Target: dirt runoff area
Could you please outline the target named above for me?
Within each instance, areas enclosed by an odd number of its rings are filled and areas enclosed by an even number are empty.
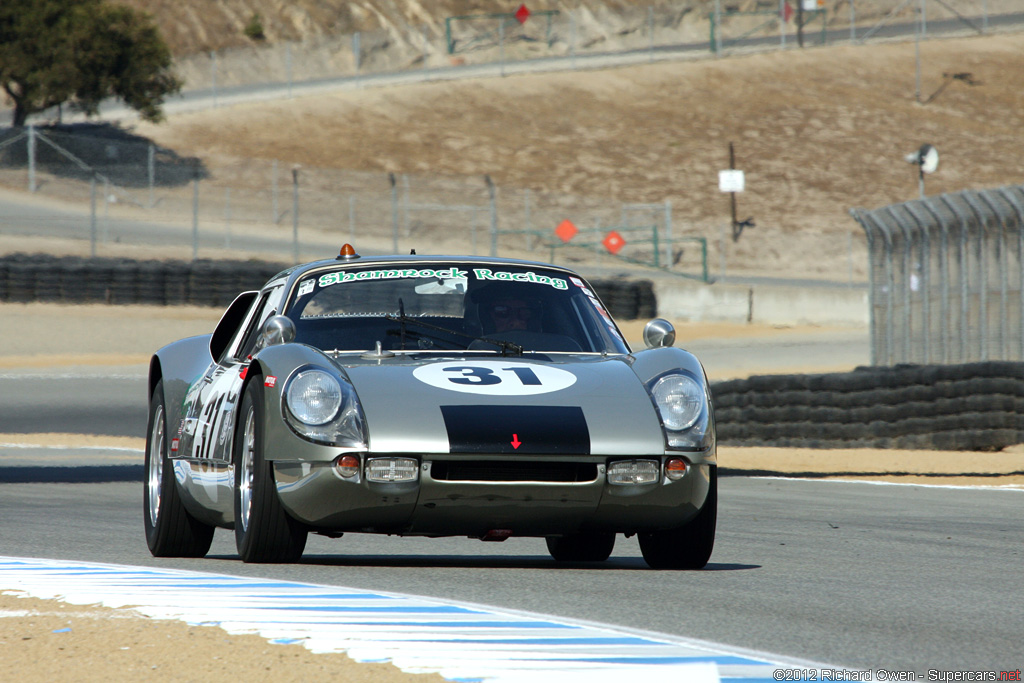
[[[0,593],[0,657],[11,680],[30,683],[67,679],[73,670],[75,680],[134,683],[140,680],[182,680],[213,683],[230,679],[284,683],[329,679],[358,682],[443,681],[441,676],[406,674],[390,664],[358,664],[343,654],[315,654],[298,645],[275,645],[256,635],[232,635],[217,627],[151,619],[127,609],[113,609],[20,597]],[[169,308],[151,307],[70,306],[53,304],[1,304],[0,309],[0,372],[67,370],[71,368],[129,367],[142,372],[153,350],[174,339],[210,331],[219,317],[220,310],[194,307]],[[874,450],[805,450],[720,447],[719,454],[722,471],[743,474],[915,484],[1024,488],[1024,445],[996,454]],[[39,445],[82,444],[143,449],[142,439],[64,434],[0,434],[0,442]],[[781,334],[799,335],[803,330],[781,330],[753,325],[677,323],[690,339],[760,338]],[[622,325],[627,338],[637,347],[643,321],[627,321]],[[61,335],[54,334],[54,321],[60,321]]]

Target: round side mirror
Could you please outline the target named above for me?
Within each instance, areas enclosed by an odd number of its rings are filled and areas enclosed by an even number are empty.
[[[264,338],[264,342],[266,346],[270,346],[288,343],[294,341],[296,334],[296,329],[293,321],[288,317],[281,315],[276,315],[269,318],[264,324],[262,333]]]
[[[648,348],[665,347],[674,345],[675,339],[675,330],[673,325],[669,321],[659,318],[650,321],[646,324],[643,330],[643,338],[644,342]]]

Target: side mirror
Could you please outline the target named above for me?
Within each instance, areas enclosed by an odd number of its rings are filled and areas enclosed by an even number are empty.
[[[650,321],[646,324],[643,330],[643,339],[647,348],[651,348],[672,346],[675,341],[675,330],[673,325],[665,319],[658,318]]]
[[[283,344],[293,342],[296,336],[296,329],[293,321],[288,317],[281,315],[274,315],[265,322],[262,331],[264,346],[270,346]]]

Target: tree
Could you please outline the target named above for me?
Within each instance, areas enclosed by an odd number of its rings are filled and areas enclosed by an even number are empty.
[[[172,73],[170,51],[149,16],[126,7],[108,4],[102,0],[3,0],[0,4],[0,85],[14,103],[13,126],[22,127],[29,115],[65,103],[89,116],[97,115],[100,103],[107,97],[116,97],[138,112],[145,120],[156,121],[162,120],[162,106],[165,96],[180,91],[181,83]]]

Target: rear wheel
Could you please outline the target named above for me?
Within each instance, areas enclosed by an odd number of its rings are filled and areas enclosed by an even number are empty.
[[[301,557],[307,540],[308,531],[285,511],[278,497],[271,463],[264,458],[265,424],[263,410],[263,388],[259,378],[255,378],[247,387],[242,401],[233,454],[235,487],[234,500],[236,546],[241,559],[246,562],[295,562]]]
[[[704,504],[696,516],[685,525],[669,530],[639,534],[639,542],[643,557],[650,567],[656,569],[699,569],[705,567],[709,560],[714,546],[717,512],[717,468],[712,466],[710,471],[709,490]]]
[[[615,534],[610,532],[598,532],[573,534],[559,537],[547,537],[546,540],[548,549],[552,557],[557,561],[563,562],[580,561],[605,561],[611,555],[615,542]]]
[[[157,557],[201,557],[206,555],[212,543],[214,527],[200,522],[190,515],[184,507],[175,483],[172,464],[167,455],[168,442],[163,386],[161,379],[154,389],[150,404],[145,457],[144,520],[147,543],[152,554]]]

